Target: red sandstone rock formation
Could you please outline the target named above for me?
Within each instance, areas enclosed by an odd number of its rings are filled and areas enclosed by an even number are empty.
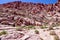
[[[60,13],[60,1],[57,2],[59,3],[53,4],[48,4],[34,3],[29,3],[17,1],[13,2],[12,2],[4,4],[0,4],[0,14],[1,12],[0,17],[2,17],[2,18],[1,20],[0,18],[0,23],[4,24],[7,23],[5,24],[9,24],[13,23],[13,25],[20,25],[21,27],[22,24],[27,25],[34,25],[39,26],[44,24],[45,23],[49,23],[50,20],[52,21],[50,18],[49,20],[49,16],[54,19],[53,17],[56,16],[54,17],[59,16],[60,14],[58,13]],[[5,17],[7,19],[3,19]],[[55,14],[59,14],[59,15],[57,15]],[[55,21],[58,22],[58,21],[59,20]],[[6,20],[7,22],[8,23],[5,22]]]

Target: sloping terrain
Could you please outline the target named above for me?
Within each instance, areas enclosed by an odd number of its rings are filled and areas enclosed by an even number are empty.
[[[24,26],[27,25],[25,26],[30,25],[40,26],[44,24],[49,24],[49,22],[53,22],[57,23],[60,22],[59,20],[60,20],[59,18],[60,14],[59,6],[60,8],[59,4],[58,6],[59,2],[55,4],[46,5],[37,3],[38,4],[30,3],[25,3],[17,1],[18,2],[13,2],[1,5],[0,12],[0,23],[3,24],[11,24],[16,26],[17,25],[21,26],[23,23]],[[47,8],[46,9],[46,7],[47,7]]]
[[[47,4],[33,3],[24,3],[26,2],[14,1],[16,2],[12,2],[4,4],[0,4],[0,39],[3,40],[60,40],[60,0],[58,3],[54,4]]]

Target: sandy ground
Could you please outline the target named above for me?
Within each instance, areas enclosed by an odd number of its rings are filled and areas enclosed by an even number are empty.
[[[55,32],[58,37],[60,38],[60,27],[54,27],[54,30],[48,30],[48,28],[43,29],[39,28],[27,30],[28,29],[23,29],[22,31],[18,31],[17,32],[16,27],[14,27],[6,25],[0,25],[0,32],[4,30],[7,31],[7,34],[3,35],[0,36],[0,39],[3,40],[55,40],[54,37],[54,35],[50,35],[50,32],[53,31]],[[35,32],[35,30],[38,30],[39,32],[37,35]],[[59,39],[59,40],[60,40],[60,39]]]

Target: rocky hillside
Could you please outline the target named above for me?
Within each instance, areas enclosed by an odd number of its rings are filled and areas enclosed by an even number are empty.
[[[0,39],[3,40],[60,40],[60,1],[55,4],[48,4],[34,3],[28,3],[19,1],[15,1],[15,2],[6,3],[4,4],[0,4]]]
[[[31,25],[36,26],[40,26],[46,24],[50,24],[52,21],[53,24],[60,23],[60,2],[59,2],[55,4],[48,4],[47,6],[47,4],[33,3],[28,3],[17,1],[14,2],[3,4],[0,6],[0,23],[3,24],[17,26],[15,25],[24,26]]]

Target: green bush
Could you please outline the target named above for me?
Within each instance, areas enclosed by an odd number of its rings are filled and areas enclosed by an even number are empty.
[[[41,29],[47,28],[47,27],[43,25],[44,26],[40,26]]]
[[[7,34],[7,31],[2,30],[4,31],[0,32],[0,36],[3,35]]]
[[[34,31],[36,32],[34,33],[39,34],[39,31],[37,30]]]
[[[28,26],[23,27],[26,29],[35,29],[35,26],[30,25]]]

